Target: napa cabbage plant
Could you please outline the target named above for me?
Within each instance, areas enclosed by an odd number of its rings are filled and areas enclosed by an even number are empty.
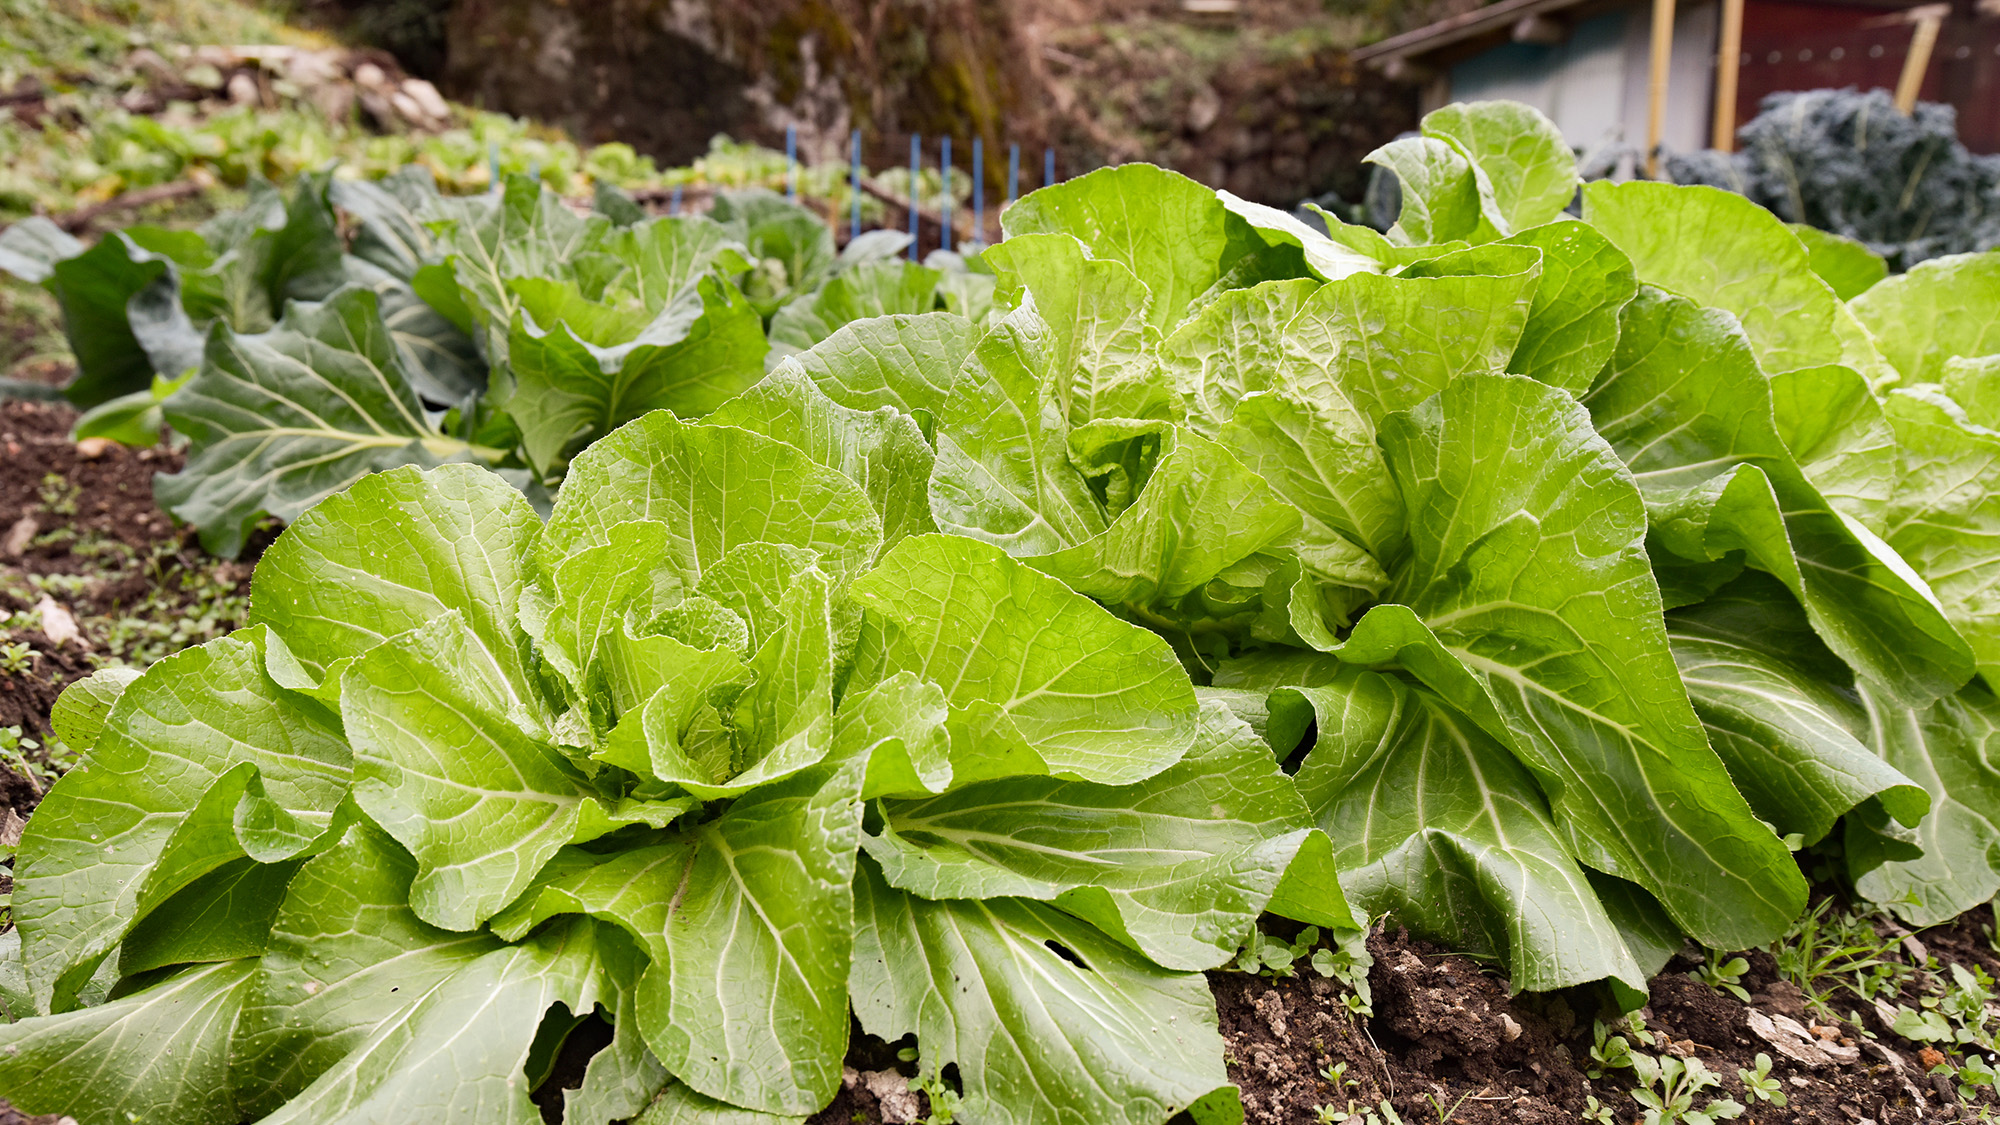
[[[1198,685],[1260,730],[1333,843],[1344,886],[1360,908],[1505,965],[1515,988],[1545,989],[1605,978],[1634,997],[1686,935],[1723,949],[1775,938],[1802,905],[1806,886],[1786,847],[1818,842],[1844,822],[1851,874],[1865,894],[1947,917],[1991,894],[1985,840],[1952,805],[1976,798],[1992,698],[1973,676],[1990,666],[1989,494],[1970,483],[1987,462],[1955,451],[1985,438],[1977,424],[1922,438],[1888,419],[1950,409],[1937,391],[1897,387],[1911,365],[1944,365],[1968,389],[1990,369],[1964,358],[1987,350],[1976,285],[1906,293],[1896,308],[1973,309],[1905,344],[1883,319],[1899,280],[1842,301],[1795,232],[1740,196],[1664,184],[1591,185],[1575,220],[1576,165],[1553,126],[1524,106],[1450,106],[1370,158],[1399,175],[1407,204],[1387,235],[1328,219],[1325,235],[1284,215],[1144,165],[1104,170],[1029,196],[1004,216],[1007,239],[984,255],[998,276],[992,329],[968,344],[924,343],[867,321],[828,342],[877,357],[868,387],[814,375],[847,405],[898,405],[934,436],[931,508],[939,529],[990,543],[1171,643]],[[1905,751],[1899,724],[1953,731],[1958,779]]]
[[[568,1121],[802,1121],[837,1093],[851,1021],[891,1042],[914,1034],[927,1074],[954,1073],[966,1119],[1240,1122],[1203,971],[1231,960],[1266,910],[1353,933],[1327,841],[1253,729],[1219,703],[1202,701],[1167,644],[987,543],[933,531],[924,494],[932,454],[915,420],[898,410],[841,408],[805,377],[772,378],[696,425],[652,411],[577,456],[547,521],[501,477],[471,464],[373,473],[308,511],[268,550],[254,574],[250,627],[131,674],[102,672],[64,694],[54,721],[85,757],[38,808],[19,852],[7,1002],[20,1019],[0,1032],[0,1092],[17,1106],[97,1122],[541,1121],[528,1095],[581,1024],[610,1025],[565,1099]]]
[[[86,413],[76,433],[150,445],[164,424],[191,443],[189,465],[155,489],[163,509],[200,529],[210,551],[233,556],[263,515],[287,520],[370,471],[464,460],[493,467],[543,507],[573,456],[592,441],[654,408],[695,419],[761,379],[774,343],[780,354],[807,348],[852,318],[946,307],[979,314],[992,279],[952,257],[942,270],[899,260],[906,237],[861,239],[839,254],[819,217],[766,191],[724,196],[710,214],[650,218],[614,192],[601,193],[597,213],[581,215],[533,178],[515,175],[493,194],[443,197],[417,165],[377,182],[305,175],[289,195],[254,182],[249,205],[189,232],[135,225],[86,248],[45,220],[27,220],[0,234],[0,268],[48,287],[57,296],[80,371],[66,392]]]

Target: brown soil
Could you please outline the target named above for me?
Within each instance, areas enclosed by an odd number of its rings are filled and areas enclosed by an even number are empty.
[[[242,561],[222,562],[202,554],[190,530],[180,529],[152,500],[152,475],[179,469],[182,457],[163,448],[139,451],[115,445],[83,453],[68,437],[77,413],[66,404],[3,400],[0,408],[0,646],[26,645],[33,653],[17,671],[0,662],[0,727],[19,727],[47,753],[49,708],[66,685],[106,664],[142,664],[183,643],[194,643],[237,626],[254,558],[269,536],[260,537]],[[24,814],[39,798],[35,783],[0,765],[0,799]],[[44,597],[77,624],[81,636],[63,643],[53,643],[43,629]]]

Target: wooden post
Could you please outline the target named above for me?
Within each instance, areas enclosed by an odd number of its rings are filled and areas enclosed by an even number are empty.
[[[1942,13],[1927,11],[1917,19],[1912,43],[1900,76],[1895,96],[1895,106],[1903,113],[1910,114],[1913,110],[1938,37],[1942,21]]]
[[[1741,42],[1744,0],[1722,0],[1712,134],[1712,148],[1722,152],[1733,152],[1736,125],[1736,107],[1741,56]]]
[[[1675,14],[1675,0],[1653,0],[1653,16],[1651,34],[1650,79],[1646,157],[1646,172],[1649,179],[1658,179],[1659,153],[1662,140]]]

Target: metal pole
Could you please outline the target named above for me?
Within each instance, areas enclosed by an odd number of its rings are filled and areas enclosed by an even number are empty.
[[[1722,0],[1722,25],[1720,30],[1711,147],[1722,152],[1733,152],[1736,125],[1736,107],[1741,56],[1741,40],[1744,6],[1744,0]]]
[[[788,124],[786,132],[787,200],[796,201],[798,182],[796,155],[796,127]]]
[[[910,141],[910,161],[908,191],[908,223],[911,240],[908,250],[909,261],[918,261],[918,178],[920,173],[921,139],[919,134],[912,133]]]
[[[985,229],[984,224],[983,198],[984,177],[983,164],[983,143],[981,138],[974,137],[972,151],[973,201],[975,224],[975,232],[973,239],[975,245],[983,245]]]
[[[1653,0],[1653,15],[1651,32],[1650,75],[1646,156],[1646,172],[1649,179],[1658,179],[1659,155],[1663,135],[1665,107],[1671,57],[1675,12],[1675,0]]]
[[[941,169],[942,191],[941,214],[941,249],[949,251],[952,247],[952,202],[951,180],[952,166],[951,139],[948,135],[941,139]]]
[[[861,232],[862,136],[860,129],[854,129],[851,135],[850,175],[851,211],[850,239],[858,237]]]
[[[1913,111],[1939,35],[1942,16],[1934,11],[1928,11],[1917,18],[1912,43],[1899,79],[1895,96],[1895,106],[1906,115]]]
[[[1020,144],[1011,142],[1010,146],[1006,198],[1006,204],[1011,205],[1018,196],[1018,186],[1020,166]]]
[[[1043,186],[1051,186],[1055,181],[1055,170],[1056,166],[1054,149],[1050,147],[1045,150]]]

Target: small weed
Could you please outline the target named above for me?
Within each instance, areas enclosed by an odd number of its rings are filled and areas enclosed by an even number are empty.
[[[1328,1104],[1315,1107],[1316,1121],[1324,1125],[1405,1125],[1403,1120],[1387,1099],[1374,1106],[1362,1105],[1350,1099],[1344,1109]]]
[[[1469,1091],[1463,1095],[1447,1109],[1442,1099],[1427,1092],[1424,1096],[1436,1115],[1439,1125],[1444,1125],[1454,1117],[1465,1102],[1473,1096]]]
[[[1240,950],[1233,965],[1238,971],[1276,978],[1292,977],[1297,974],[1296,963],[1303,958],[1317,975],[1338,981],[1348,988],[1342,1002],[1351,1015],[1363,1018],[1372,1017],[1372,994],[1367,977],[1373,961],[1366,949],[1366,931],[1334,934],[1332,948],[1320,947],[1324,934],[1318,926],[1306,926],[1291,942],[1259,932],[1254,933]]]
[[[1755,1070],[1738,1068],[1738,1076],[1745,1088],[1747,1094],[1757,1101],[1780,1107],[1787,1105],[1787,1099],[1778,1080],[1770,1077],[1772,1061],[1768,1054],[1760,1053],[1755,1056]]]
[[[923,1125],[952,1125],[962,1100],[960,1092],[952,1087],[940,1071],[919,1065],[919,1076],[908,1081],[908,1090],[926,1095],[929,1101],[930,1112],[923,1120]],[[904,1048],[898,1051],[898,1058],[905,1062],[917,1062],[920,1054],[916,1048]]]
[[[0,645],[0,675],[17,676],[24,675],[32,669],[34,661],[41,654],[25,642]]]
[[[1616,1125],[1616,1118],[1610,1106],[1599,1102],[1595,1095],[1588,1095],[1586,1099],[1585,1119],[1600,1125]]]
[[[1711,1099],[1700,1109],[1694,1109],[1694,1101],[1706,1091],[1720,1085],[1722,1079],[1698,1059],[1682,1060],[1671,1055],[1660,1056],[1633,1055],[1633,1068],[1640,1082],[1630,1095],[1644,1108],[1643,1125],[1712,1125],[1716,1121],[1736,1118],[1743,1114],[1746,1107],[1730,1098]]]
[[[78,511],[78,501],[82,489],[60,474],[50,473],[43,476],[39,491],[39,497],[42,507],[51,514],[73,517]]]
[[[1747,960],[1741,956],[1725,959],[1711,951],[1699,969],[1688,974],[1688,978],[1718,991],[1726,993],[1747,1004],[1751,999],[1749,992],[1742,986],[1741,981],[1749,967]]]
[[[1357,1088],[1360,1080],[1346,1077],[1347,1062],[1339,1062],[1328,1068],[1321,1068],[1319,1072],[1322,1078],[1343,1088]]]
[[[1880,935],[1866,917],[1844,911],[1836,911],[1828,898],[1799,918],[1771,950],[1781,976],[1798,987],[1810,1009],[1826,1022],[1836,1018],[1829,1001],[1843,988],[1869,999],[1886,991],[1893,992],[1913,971],[1892,953],[1898,939]]]
[[[1651,1046],[1654,1041],[1653,1036],[1636,1017],[1629,1017],[1618,1026],[1625,1034],[1613,1034],[1612,1029],[1600,1020],[1593,1022],[1593,1042],[1585,1072],[1589,1078],[1598,1079],[1610,1071],[1633,1069],[1637,1056],[1631,1047],[1635,1040],[1642,1046]]]

